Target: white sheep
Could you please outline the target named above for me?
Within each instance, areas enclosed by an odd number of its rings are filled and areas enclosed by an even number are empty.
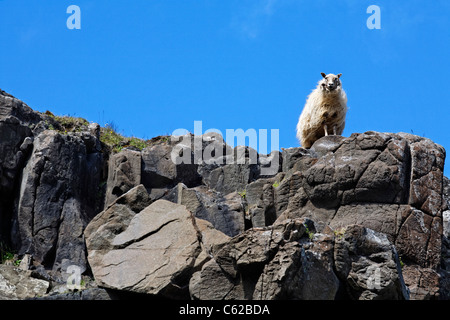
[[[312,91],[307,100],[299,119],[297,126],[297,137],[303,148],[310,148],[314,142],[320,138],[329,134],[329,129],[335,135],[341,135],[345,126],[345,120],[347,109],[347,97],[340,80],[341,74],[338,75],[321,73],[323,78],[318,83],[317,88]]]

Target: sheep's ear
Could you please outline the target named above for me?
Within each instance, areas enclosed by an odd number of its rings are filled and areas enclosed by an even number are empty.
[[[339,73],[337,76],[339,79],[342,75],[342,73]]]
[[[326,78],[326,74],[322,72],[321,75],[324,77],[322,78]]]

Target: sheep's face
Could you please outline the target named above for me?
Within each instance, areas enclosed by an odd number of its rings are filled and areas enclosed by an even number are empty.
[[[325,73],[321,73],[324,79],[321,80],[320,83],[323,90],[330,91],[330,92],[336,90],[336,89],[341,87],[341,85],[340,78],[342,74],[334,75],[335,74],[330,74],[326,75]]]

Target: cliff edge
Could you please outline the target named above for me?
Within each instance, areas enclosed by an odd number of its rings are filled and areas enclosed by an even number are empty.
[[[119,148],[109,145],[100,126],[82,119],[72,119],[34,111],[23,102],[0,90],[0,249],[2,253],[0,299],[104,299],[121,298],[124,293],[177,299],[450,299],[450,244],[449,240],[450,182],[443,175],[445,152],[443,147],[426,138],[404,133],[356,132],[349,137],[329,136],[317,140],[310,149],[290,148],[264,156],[247,147],[230,148],[219,135],[160,137],[138,143],[122,142]],[[174,161],[174,155],[185,160],[181,162]],[[79,277],[73,282],[74,269]]]

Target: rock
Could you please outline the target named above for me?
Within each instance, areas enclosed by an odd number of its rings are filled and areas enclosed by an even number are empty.
[[[35,263],[41,264],[50,269],[57,270],[64,259],[69,261],[86,269],[86,252],[83,235],[84,229],[87,223],[96,213],[99,201],[96,195],[101,176],[102,157],[101,153],[87,153],[85,145],[80,138],[70,135],[62,135],[54,131],[45,131],[35,138],[33,150],[30,158],[23,170],[18,200],[17,213],[13,218],[13,227],[11,232],[14,246],[18,249],[20,255],[31,254]]]
[[[411,292],[411,299],[417,300],[430,299],[436,299],[439,295],[439,277],[438,272],[441,262],[442,241],[441,237],[442,233],[442,219],[439,217],[432,217],[417,209],[411,209],[408,214],[401,227],[395,243],[400,256],[407,262],[403,272],[405,281]],[[421,278],[416,278],[419,273]],[[428,279],[426,282],[420,279]]]
[[[289,186],[288,199],[295,199],[302,208],[308,199],[315,208],[334,209],[346,204],[366,202],[393,204],[403,204],[408,203],[410,156],[408,141],[400,136],[368,132],[363,134],[354,134],[350,137],[345,139],[324,137],[316,142],[320,156],[314,150],[303,154],[294,164],[290,164],[290,172],[286,172],[286,180],[282,185]],[[280,200],[284,204],[278,210],[283,211],[288,208],[286,197],[282,196]],[[280,195],[286,194],[286,189],[280,186]],[[301,198],[293,197],[301,189]],[[293,211],[297,211],[298,206],[291,207]],[[288,154],[296,154],[292,149]],[[290,162],[286,160],[285,165]],[[278,217],[282,212],[277,213]]]
[[[440,285],[441,281],[440,276],[436,271],[431,268],[424,268],[417,265],[412,264],[410,265],[405,265],[402,270],[403,277],[406,284],[410,292],[410,300],[429,300],[441,298],[445,298],[445,294],[440,298]]]
[[[152,294],[182,295],[183,283],[194,265],[195,261],[201,250],[197,237],[197,233],[191,221],[191,214],[181,206],[162,200],[158,200],[138,214],[133,216],[123,231],[114,236],[109,243],[105,243],[112,248],[102,255],[102,250],[97,251],[89,245],[89,258],[94,277],[99,285],[106,288]],[[93,255],[97,259],[90,259]]]
[[[298,167],[298,162],[302,163],[304,160],[308,161],[311,159],[316,157],[316,153],[311,149],[305,149],[296,147],[298,148],[293,148],[283,149],[282,156],[282,172],[287,172],[290,170],[294,169],[295,171],[304,169]],[[296,169],[293,165],[297,165]]]
[[[363,134],[353,134],[348,139],[324,137],[307,152],[301,149],[285,151],[284,169],[288,169],[278,187],[274,189],[275,212],[278,222],[287,218],[307,217],[315,221],[319,231],[330,227],[336,230],[352,224],[358,224],[376,231],[385,233],[390,241],[394,243],[405,264],[415,270],[420,267],[421,274],[429,273],[426,277],[433,277],[440,268],[442,224],[442,213],[448,205],[441,199],[445,191],[445,180],[442,173],[446,151],[440,146],[427,139],[403,133],[395,134],[368,132]],[[421,289],[433,293],[428,295],[411,291],[411,298],[436,297],[437,287],[424,288],[422,284]],[[415,277],[404,277],[406,282]],[[431,285],[437,282],[432,280]]]
[[[247,185],[245,197],[249,218],[253,227],[262,227],[272,225],[276,219],[276,213],[274,193],[274,189],[279,185],[279,181],[283,178],[283,174],[267,179],[259,179]]]
[[[378,300],[382,299],[397,300],[409,299],[409,294],[403,280],[399,259],[394,246],[392,245],[384,234],[372,230],[358,225],[350,225],[336,239],[335,247],[334,251],[336,271],[339,277],[345,284],[346,289],[351,298],[361,300]]]
[[[264,268],[263,272],[259,278],[253,294],[253,299],[258,300],[292,299],[307,300],[334,300],[339,287],[339,281],[333,270],[333,238],[328,235],[319,234],[314,236],[311,242],[300,245],[294,242],[291,242],[280,248],[275,256]]]
[[[444,176],[443,179],[443,202],[444,206],[443,210],[447,210],[446,209],[450,210],[450,179]]]
[[[444,148],[425,138],[420,138],[409,133],[400,135],[409,141],[411,153],[411,178],[409,204],[432,216],[440,217],[442,212],[443,206],[442,198],[443,190],[443,171],[445,158],[446,154]]]
[[[270,227],[251,229],[231,239],[214,255],[214,259],[206,263],[201,270],[193,275],[189,285],[191,297],[195,299],[316,299],[334,298],[339,284],[337,277],[333,274],[332,259],[333,245],[329,238],[322,238],[316,243],[312,243],[307,235],[307,224],[312,228],[311,221],[303,219],[291,220]],[[322,254],[326,259],[318,259]]]
[[[29,270],[32,260],[32,256],[30,254],[26,254],[24,255],[23,255],[19,265],[18,268],[25,271]]]
[[[385,234],[391,242],[394,242],[398,234],[404,218],[412,208],[408,205],[389,204],[367,203],[360,204],[353,204],[340,206],[336,213],[332,218],[329,225],[333,230],[340,230],[346,227],[346,226],[356,224]]]
[[[15,254],[15,260],[22,260],[23,271],[52,283],[54,289],[65,284],[74,265],[87,276],[92,272],[98,284],[114,291],[118,297],[137,295],[170,298],[223,299],[448,299],[450,295],[450,182],[443,175],[446,152],[443,148],[428,139],[404,133],[356,132],[349,137],[327,136],[317,140],[310,149],[292,148],[262,156],[249,147],[229,147],[217,133],[153,138],[145,149],[125,148],[115,154],[102,143],[100,127],[84,120],[56,117],[51,112],[39,113],[0,89],[0,245]],[[58,297],[66,299],[96,298],[87,292]]]
[[[133,188],[141,183],[141,153],[133,150],[125,149],[120,152],[120,153],[112,155],[109,164],[106,195],[105,208],[110,205],[113,201]]]
[[[201,271],[194,273],[190,279],[189,286],[190,297],[194,300],[232,300],[241,299],[245,295],[241,286],[240,287],[239,279],[230,279],[215,260],[209,260],[204,266]]]
[[[318,156],[320,157],[325,155],[330,152],[335,152],[342,144],[342,143],[347,139],[343,137],[338,135],[329,135],[331,136],[323,137],[317,140],[311,148],[310,150],[316,157]]]
[[[125,230],[133,217],[147,207],[151,202],[148,193],[143,185],[139,185],[114,201],[109,207],[92,219],[85,229],[84,234],[86,241],[86,245],[89,251],[88,257],[91,268],[102,263],[102,259],[105,254],[113,248],[112,242],[115,236],[119,234]]]
[[[0,265],[0,300],[20,300],[45,295],[49,286],[49,282],[31,277],[31,271],[25,271],[15,267],[11,266]]]
[[[17,119],[26,126],[30,125],[34,125],[41,121],[42,121],[42,116],[36,112],[35,112],[27,105],[25,103],[0,89],[0,121],[9,118],[13,117]]]
[[[125,219],[114,219],[124,208],[116,205],[101,213],[86,230],[87,244],[89,252],[89,261],[95,278],[99,286],[112,289],[157,295],[165,297],[186,297],[189,278],[193,272],[209,259],[208,254],[202,254],[203,248],[212,248],[206,244],[202,244],[203,234],[206,233],[205,239],[215,238],[206,232],[202,233],[198,228],[192,215],[185,207],[165,200],[158,200],[130,218],[127,214]],[[101,227],[107,227],[111,230],[110,222],[121,220],[121,230],[117,232],[95,230],[95,225],[101,220],[109,221]],[[106,236],[101,235],[106,232]]]
[[[12,218],[12,213],[14,205],[14,198],[20,182],[18,178],[24,165],[26,158],[29,156],[32,145],[32,134],[31,130],[28,126],[17,123],[12,123],[10,118],[2,119],[0,116],[0,194],[2,195],[0,198],[0,242],[9,242],[11,231],[11,227],[10,222]],[[2,98],[0,95],[0,115],[2,110]]]
[[[190,155],[188,163],[176,163],[172,161],[172,154],[177,150],[165,140],[161,140],[153,145],[140,151],[128,149],[124,149],[118,153],[112,155],[109,164],[109,175],[108,173],[105,207],[109,205],[120,196],[139,184],[143,184],[147,189],[152,200],[165,198],[170,190],[175,187],[177,183],[181,182],[190,187],[194,187],[201,184],[201,178],[197,172],[198,165],[194,163],[193,155]],[[183,151],[191,153],[191,149]]]
[[[445,210],[442,215],[443,219],[443,236],[447,238],[450,238],[450,210]]]
[[[203,186],[192,188],[188,188],[180,183],[177,192],[177,203],[184,205],[197,218],[207,220],[218,230],[229,236],[234,236],[241,233],[245,230],[245,209],[243,196],[236,192],[228,194],[224,196]]]
[[[448,235],[448,220],[450,213],[449,211],[445,211],[443,216],[444,222],[444,235],[442,239],[441,261],[439,271],[438,269],[439,275],[439,298],[445,300],[450,299],[450,243]],[[411,277],[411,281],[418,278]],[[413,284],[416,282],[412,281],[410,282]],[[418,267],[415,269],[419,269]],[[409,274],[413,275],[412,273]]]
[[[67,300],[71,301],[74,300],[116,300],[117,296],[111,293],[104,289],[100,288],[89,288],[84,290],[73,292],[68,292],[64,293],[47,295],[26,300]]]
[[[406,220],[404,216],[403,223],[399,231],[395,244],[400,255],[406,259],[423,267],[437,268],[440,262],[442,223],[440,218],[430,216],[419,210],[411,208],[410,212],[405,212]]]
[[[405,175],[400,174],[405,171],[408,158],[406,150],[406,143],[397,143],[391,140],[390,136],[370,132],[363,134],[354,134],[343,142],[341,146],[333,153],[328,153],[306,172],[307,182],[304,187],[312,202],[320,202],[320,196],[324,193],[330,191],[333,196],[325,205],[334,207],[339,204],[347,204],[357,202],[401,203],[404,196],[403,191],[407,189],[405,185]],[[326,169],[324,178],[320,178],[324,169]],[[329,180],[329,174],[333,177]]]
[[[200,254],[206,254],[210,258],[214,256],[230,239],[230,237],[223,233],[218,231],[211,223],[205,220],[201,219],[193,219],[194,225],[197,231],[197,235],[199,236],[201,245],[204,251]]]
[[[212,165],[203,165],[199,167],[199,171],[203,178],[203,182],[211,189],[222,193],[227,194],[234,192],[244,192],[246,185],[255,180],[256,180],[259,174],[259,165],[256,163],[251,163],[249,158],[245,157],[242,164],[236,160],[231,160],[231,164],[226,164],[222,166]],[[228,163],[225,160],[224,163]]]
[[[179,182],[182,182],[189,187],[195,187],[201,183],[201,178],[197,172],[197,164],[194,163],[193,152],[189,149],[183,149],[184,152],[189,153],[189,161],[186,163],[176,163],[172,161],[173,146],[162,144],[158,144],[142,150],[142,159],[143,163],[142,174],[142,182],[148,189],[172,187]]]

